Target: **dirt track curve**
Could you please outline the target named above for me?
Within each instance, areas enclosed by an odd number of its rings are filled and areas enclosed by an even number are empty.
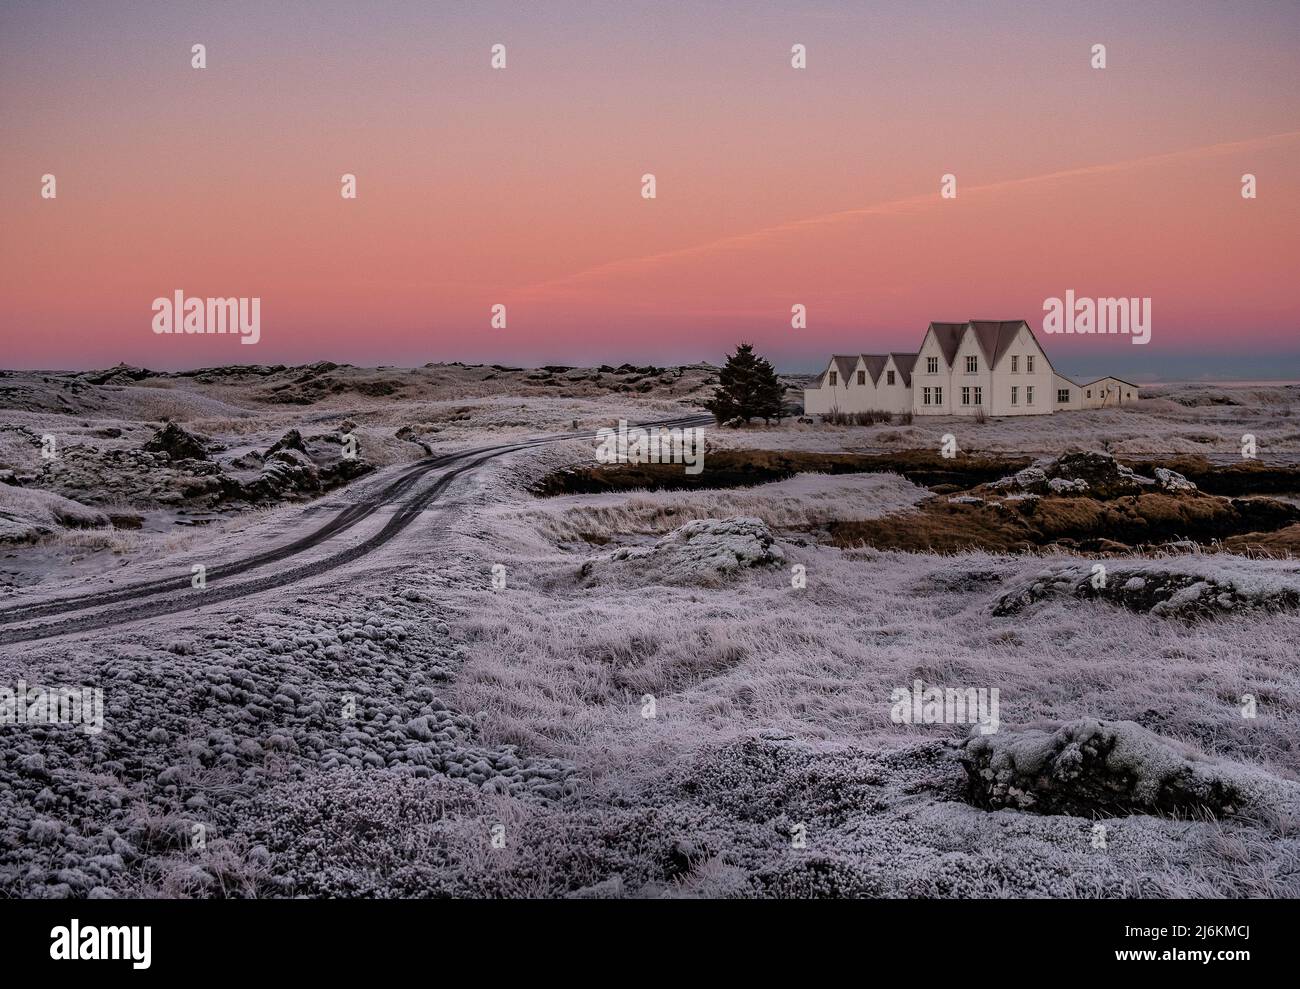
[[[323,525],[291,543],[209,569],[206,574],[207,588],[193,589],[190,575],[144,581],[102,592],[94,592],[0,609],[0,626],[16,626],[0,630],[0,645],[28,642],[119,625],[160,616],[180,613],[294,584],[338,568],[375,551],[401,533],[461,475],[503,454],[546,444],[594,438],[594,433],[564,434],[434,456],[418,462],[372,496],[342,510]],[[360,543],[326,557],[235,584],[222,584],[228,578],[292,558],[345,532],[410,491],[431,471],[457,464],[405,500],[381,530]],[[712,419],[700,416],[639,424],[644,427],[681,427],[701,425]],[[34,625],[19,625],[33,619],[57,615],[57,620]],[[128,601],[123,607],[79,614]]]

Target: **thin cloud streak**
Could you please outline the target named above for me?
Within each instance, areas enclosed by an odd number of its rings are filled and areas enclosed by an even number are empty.
[[[898,215],[940,205],[938,193],[928,193],[858,208],[848,209],[778,224],[747,233],[729,236],[701,244],[648,255],[616,260],[525,287],[518,293],[523,296],[542,294],[579,282],[675,260],[703,256],[716,251],[742,249],[762,243],[785,234],[834,224],[863,217]],[[1110,174],[1175,162],[1194,160],[1235,153],[1260,150],[1288,143],[1300,138],[1300,131],[1289,131],[1235,142],[1224,142],[1118,162],[1082,166],[1039,175],[1005,180],[962,188],[962,198],[992,194],[1011,189],[1091,176]]]

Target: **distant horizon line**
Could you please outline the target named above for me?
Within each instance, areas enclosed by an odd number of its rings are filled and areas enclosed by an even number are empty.
[[[145,371],[150,374],[186,376],[206,370],[235,368],[280,367],[287,369],[305,368],[325,363],[362,370],[395,370],[410,371],[439,366],[490,367],[503,369],[536,370],[547,367],[571,369],[590,369],[602,367],[645,366],[668,368],[695,367],[722,367],[720,363],[704,360],[660,364],[653,362],[641,364],[627,358],[616,364],[606,361],[583,364],[552,362],[516,365],[497,361],[474,361],[456,360],[430,361],[419,364],[359,364],[326,358],[294,363],[285,361],[206,364],[181,368],[152,368],[120,361],[116,364],[76,368],[22,367],[0,368],[0,375],[25,374],[76,375],[98,372],[109,372],[121,368]],[[1300,385],[1300,377],[1280,378],[1273,376],[1252,377],[1241,373],[1225,375],[1221,377],[1206,376],[1198,377],[1178,376],[1166,378],[1151,377],[1149,372],[1129,373],[1127,380],[1136,385],[1204,384],[1256,386],[1266,385],[1281,386]],[[820,372],[814,368],[807,370],[776,367],[777,374],[814,376]],[[1058,370],[1065,377],[1080,377],[1080,372]]]

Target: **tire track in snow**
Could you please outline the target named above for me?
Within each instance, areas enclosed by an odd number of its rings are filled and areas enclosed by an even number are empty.
[[[377,550],[402,532],[462,474],[504,454],[553,443],[595,438],[595,433],[553,436],[444,455],[422,462],[382,490],[378,497],[343,510],[325,525],[293,543],[209,570],[209,580],[232,576],[293,557],[348,530],[409,489],[428,472],[457,461],[468,461],[439,476],[433,484],[407,499],[379,532],[351,547],[324,558],[233,585],[194,589],[188,575],[135,584],[106,593],[93,593],[0,611],[0,625],[10,625],[46,615],[73,615],[53,622],[0,630],[0,645],[28,642],[116,626],[150,618],[177,614],[295,584],[341,567]],[[638,424],[642,427],[694,426],[712,420],[702,416]],[[76,613],[139,597],[150,598],[117,609],[82,615]]]

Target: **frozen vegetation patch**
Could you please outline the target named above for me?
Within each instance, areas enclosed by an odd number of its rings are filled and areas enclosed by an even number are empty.
[[[710,753],[693,767],[681,784],[683,791],[699,801],[722,808],[738,818],[765,822],[782,834],[789,834],[797,824],[813,822],[820,827],[837,824],[865,811],[887,809],[902,776],[907,786],[943,792],[952,788],[952,775],[944,764],[943,744],[935,742],[869,754],[855,748],[820,750],[782,731],[769,729]]]
[[[963,771],[938,742],[875,751],[800,742],[779,731],[768,730],[699,753],[680,771],[680,779],[628,788],[619,800],[584,799],[583,792],[564,804],[502,798],[435,780],[378,777],[347,770],[274,785],[258,796],[243,842],[258,850],[278,878],[277,895],[421,897],[620,897],[1109,896],[1187,893],[1187,888],[1165,886],[1170,857],[1198,863],[1188,868],[1203,895],[1244,888],[1267,857],[1257,845],[1241,843],[1235,872],[1205,868],[1196,859],[1240,838],[1202,823],[1135,817],[1110,821],[1109,847],[1100,853],[1091,846],[1092,819],[988,814],[961,801]]]
[[[1296,442],[1246,402],[1213,424],[1122,408],[978,425],[945,417],[887,435],[803,426],[712,432],[710,443],[772,447],[790,470],[808,469],[789,449],[827,451],[819,468],[874,472],[802,474],[749,488],[520,497],[529,456],[546,470],[591,453],[590,441],[519,456],[454,482],[449,500],[387,547],[379,565],[407,574],[397,583],[354,564],[293,592],[0,656],[7,678],[104,686],[107,709],[103,735],[36,726],[0,728],[0,895],[63,896],[1297,896],[1300,837],[1255,808],[1282,805],[1289,789],[1262,772],[1295,773],[1297,730],[1293,652],[1300,610],[1252,611],[1247,621],[1166,622],[1145,612],[1051,604],[991,619],[993,597],[1043,580],[1044,560],[976,552],[936,558],[923,490],[891,470],[935,486],[946,532],[973,533],[981,523],[1029,545],[1100,534],[1141,544],[1200,533],[1222,540],[1229,502],[1206,494],[1293,490],[1291,473],[1235,470],[1231,487],[1211,487],[1223,469],[1170,460],[1137,465],[1138,495],[1104,499],[1086,471],[1046,478],[1046,491],[957,492],[1028,467],[1029,458],[991,457],[977,467],[904,452],[883,459],[864,450],[906,443],[932,451],[954,421],[986,450],[1063,450],[1080,445],[1161,449],[1194,426],[1196,451],[1232,453],[1243,430],[1259,432],[1273,450]],[[685,381],[626,381],[621,369],[521,371],[451,366],[421,369],[217,369],[161,379],[118,368],[111,384],[24,388],[14,401],[132,409],[133,423],[65,420],[59,448],[74,472],[102,464],[107,486],[166,495],[192,483],[200,504],[209,472],[290,489],[339,455],[327,425],[356,416],[370,463],[387,435],[397,460],[419,456],[419,442],[449,450],[551,430],[576,435],[618,420],[682,415]],[[1181,781],[1182,762],[1216,765],[1163,739],[1174,737],[1262,770],[1223,774],[1224,811],[1098,810],[1080,800],[1079,816],[971,806],[965,770],[950,749],[959,725],[895,726],[889,719],[888,688],[920,676],[935,684],[998,683],[1005,714],[1048,735],[1087,714],[1106,727],[1131,719],[1159,732],[1169,757],[1125,758],[1117,779]],[[1293,580],[1295,567],[1236,559],[1118,560],[1107,576],[1136,593],[1148,566],[1231,585],[1249,598],[1248,576]],[[912,552],[824,547],[814,537],[829,523],[885,516],[880,528],[909,536]],[[31,431],[0,430],[0,471],[35,484],[45,414],[22,413]],[[686,521],[762,520],[810,579],[795,589],[759,530],[679,532]],[[165,413],[194,429],[209,458],[186,457],[183,436],[169,450],[141,450]],[[1127,504],[1142,501],[1144,525],[1120,532]],[[250,541],[285,537],[249,513]],[[1259,698],[1259,718],[1244,720],[1236,700],[1247,692]],[[252,389],[272,412],[228,405]],[[574,584],[576,565],[596,553],[587,585]],[[1114,778],[1098,794],[1137,800]],[[1107,813],[1107,845],[1093,844],[1097,816]],[[494,563],[507,565],[505,587],[488,586]],[[1182,489],[1167,468],[1191,478],[1200,490]],[[285,412],[319,393],[317,410]]]
[[[1183,816],[1207,813],[1219,817],[1247,810],[1292,813],[1300,806],[1300,786],[1242,765],[1211,760],[1188,746],[1160,737],[1133,722],[1083,719],[1067,723],[1007,730],[985,736],[976,731],[956,749],[968,776],[970,799],[978,806],[1081,816],[1139,814]]]
[[[310,896],[604,898],[649,894],[686,875],[704,850],[717,854],[734,837],[725,819],[687,807],[586,807],[502,798],[438,780],[378,779],[349,771],[313,778],[307,786],[275,786],[259,796],[249,839],[270,849],[285,894]]]
[[[462,657],[445,624],[416,590],[321,602],[311,609],[228,616],[204,632],[175,633],[163,649],[123,648],[110,655],[21,669],[29,683],[88,683],[104,689],[104,731],[92,737],[67,727],[0,726],[0,894],[39,897],[137,894],[192,895],[251,895],[263,872],[254,844],[244,840],[253,798],[268,786],[339,771],[381,776],[380,789],[396,778],[439,779],[477,793],[559,800],[572,793],[572,765],[561,760],[524,758],[511,746],[481,744],[476,719],[451,708],[441,698]],[[193,844],[197,826],[206,837],[203,848]]]
[[[761,519],[746,517],[692,520],[648,547],[622,547],[612,553],[583,565],[579,577],[584,581],[597,580],[609,574],[632,572],[645,581],[692,585],[714,585],[729,575],[744,569],[776,565],[784,562],[785,556],[767,525]]]
[[[505,511],[529,529],[561,543],[576,539],[589,543],[607,543],[613,533],[631,533],[662,535],[695,518],[758,517],[774,531],[807,530],[823,526],[836,518],[867,518],[906,511],[928,496],[928,492],[896,474],[832,474],[804,473],[789,479],[754,488],[709,491],[610,493],[559,497],[529,502],[524,508],[505,507]]]
[[[1300,606],[1300,567],[1281,561],[1236,561],[1231,558],[1216,556],[1211,560],[1147,561],[1111,565],[1071,563],[1051,565],[999,596],[992,609],[994,616],[1016,615],[1037,602],[1054,597],[1106,600],[1137,612],[1184,619],[1224,617],[1244,612],[1292,610]]]
[[[65,529],[101,528],[109,525],[109,519],[103,513],[57,494],[36,489],[27,489],[0,482],[0,543],[29,542]]]

